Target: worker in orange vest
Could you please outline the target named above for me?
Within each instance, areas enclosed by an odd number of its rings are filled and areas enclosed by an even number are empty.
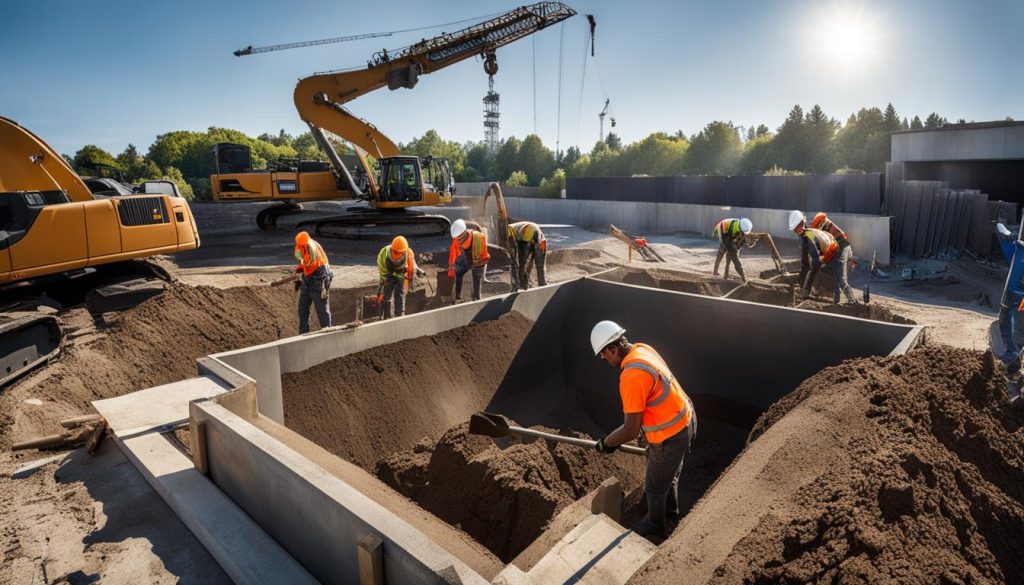
[[[712,233],[712,237],[719,241],[720,246],[716,258],[713,273],[717,277],[722,258],[726,257],[724,277],[728,280],[730,261],[734,264],[737,272],[743,281],[747,281],[738,257],[745,238],[752,230],[752,222],[747,218],[727,218],[717,223]]]
[[[449,255],[449,268],[448,275],[455,279],[453,300],[458,301],[461,297],[463,278],[466,273],[471,271],[473,280],[472,291],[472,300],[477,300],[481,298],[481,290],[484,279],[486,266],[489,260],[486,237],[483,232],[468,228],[464,220],[459,219],[452,223],[450,232],[453,240]]]
[[[801,271],[797,282],[801,289],[801,300],[808,298],[816,275],[822,263],[829,263],[833,272],[834,286],[834,304],[840,301],[840,292],[844,293],[849,304],[858,303],[848,282],[848,265],[853,252],[845,233],[827,218],[824,213],[817,214],[812,222],[812,226],[817,225],[824,229],[806,226],[806,217],[800,210],[795,210],[790,213],[789,226],[801,239]],[[833,232],[839,233],[841,237],[836,237]]]
[[[540,228],[536,223],[525,221],[512,223],[508,227],[508,247],[510,258],[510,264],[511,286],[512,292],[529,288],[529,280],[527,272],[528,264],[531,260],[531,255],[536,268],[539,287],[547,285],[545,273],[546,249],[546,239]]]
[[[624,414],[623,424],[596,443],[596,450],[605,454],[613,452],[621,445],[636,438],[642,430],[649,445],[645,484],[648,514],[633,530],[642,536],[660,538],[666,537],[666,515],[670,512],[678,512],[678,483],[685,456],[697,431],[697,417],[691,401],[673,375],[665,362],[652,347],[641,343],[630,343],[625,336],[625,329],[612,321],[601,321],[594,326],[590,338],[594,354],[619,370],[619,391]]]
[[[396,236],[391,243],[380,250],[377,261],[380,283],[378,291],[378,303],[380,307],[380,319],[384,320],[392,316],[405,316],[405,299],[410,284],[415,276],[426,276],[426,272],[416,265],[413,253],[409,246],[406,238],[402,236]],[[394,297],[394,307],[392,311],[391,301]]]
[[[306,231],[301,231],[295,236],[294,256],[299,263],[294,271],[302,276],[296,283],[296,289],[300,291],[298,308],[299,328],[300,334],[309,332],[310,305],[315,307],[321,328],[331,327],[331,317],[329,303],[329,289],[333,277],[327,255],[319,243],[312,239]]]

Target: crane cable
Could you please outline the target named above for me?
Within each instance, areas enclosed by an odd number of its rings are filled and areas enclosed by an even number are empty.
[[[537,85],[536,62],[536,35],[531,35],[533,52],[533,126],[534,134],[537,134]]]
[[[584,42],[583,61],[581,69],[582,71],[579,90],[579,99],[578,103],[576,124],[575,131],[576,142],[579,143],[579,133],[585,85],[587,58],[588,56],[587,51],[588,45],[591,49],[591,55],[593,55],[594,29],[593,24],[589,24],[589,30],[587,34],[584,38]],[[588,21],[591,21],[593,15],[588,15]]]
[[[564,48],[564,22],[560,24],[560,37],[559,60],[559,79],[558,88],[557,111],[556,134],[556,158],[560,150],[561,111],[562,91],[563,66]]]

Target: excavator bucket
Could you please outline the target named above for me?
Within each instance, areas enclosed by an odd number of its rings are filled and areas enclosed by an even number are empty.
[[[58,320],[55,316],[38,314],[0,321],[0,388],[4,387],[26,373],[56,357],[60,351],[62,343],[62,335]]]

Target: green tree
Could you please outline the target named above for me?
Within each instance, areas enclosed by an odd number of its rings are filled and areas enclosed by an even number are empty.
[[[494,157],[494,176],[501,178],[503,177],[507,178],[515,171],[519,169],[519,150],[522,142],[514,137],[510,137],[504,141]]]
[[[552,177],[541,180],[539,187],[540,196],[547,198],[560,198],[562,189],[565,189],[566,178],[566,174],[564,170],[560,168],[554,171]]]
[[[605,139],[605,142],[612,151],[618,151],[622,149],[622,143],[621,139],[617,134],[613,132],[609,132]]]
[[[326,154],[321,151],[314,138],[310,132],[305,132],[296,137],[292,142],[292,146],[301,160],[310,160],[327,161]]]
[[[524,139],[519,149],[518,156],[519,168],[529,177],[534,177],[536,181],[533,185],[539,184],[540,179],[551,175],[555,168],[555,157],[553,152],[544,146],[540,138],[535,134],[531,134]]]
[[[890,133],[886,126],[885,117],[880,108],[863,108],[854,115],[851,115],[847,122],[837,134],[835,144],[837,166],[873,172],[883,170],[885,162],[889,160],[890,140]]]
[[[730,123],[719,121],[715,121],[710,123],[698,134],[692,140],[685,158],[684,164],[687,174],[730,174],[734,172],[740,157],[742,150],[738,129]]]
[[[466,156],[466,166],[475,170],[478,175],[477,181],[493,181],[497,178],[494,173],[495,159],[494,152],[493,154],[483,142],[468,145]]]
[[[524,186],[528,184],[528,178],[526,174],[522,171],[512,171],[505,183],[508,186]]]
[[[795,167],[803,170],[821,174],[830,172],[835,169],[833,146],[833,139],[838,128],[838,123],[833,119],[826,116],[820,106],[816,105],[806,115],[804,132],[806,143],[804,150],[805,159],[800,167]]]
[[[590,154],[590,160],[587,166],[587,176],[599,177],[600,176],[615,176],[619,174],[618,167],[619,152],[610,148],[606,141],[598,141],[595,145]]]
[[[95,145],[86,145],[77,151],[72,160],[72,166],[77,173],[81,175],[96,175],[95,169],[96,165],[105,165],[120,169],[122,168],[117,161],[110,153]]]
[[[152,179],[159,179],[162,175],[160,169],[152,160],[142,157],[138,152],[137,148],[132,144],[128,144],[124,151],[116,157],[117,164],[123,170],[126,180],[132,183],[138,183],[145,180]]]
[[[806,117],[801,105],[794,105],[783,124],[780,126],[773,142],[775,160],[785,168],[794,169],[804,169],[811,157],[807,137]]]
[[[618,158],[619,174],[630,175],[672,176],[682,174],[685,167],[686,154],[689,144],[685,139],[674,139],[661,132],[650,135],[642,140],[631,144],[624,149]]]
[[[590,154],[582,154],[567,171],[567,177],[583,177],[588,176],[591,159]]]
[[[575,146],[570,146],[561,156],[557,162],[559,167],[563,168],[570,168],[582,155],[582,154],[579,148]]]
[[[924,123],[924,128],[930,129],[937,128],[941,127],[948,124],[948,120],[934,112],[933,111],[926,119]]]
[[[182,174],[180,170],[173,166],[168,166],[161,178],[175,183],[182,197],[190,201],[195,200],[195,194],[193,188]],[[207,191],[207,198],[209,198],[210,185],[206,182],[204,186]]]
[[[434,130],[429,130],[421,137],[415,138],[409,143],[400,147],[403,153],[417,156],[422,158],[430,156],[447,159],[453,175],[460,176],[464,173],[466,154],[461,145],[454,141],[446,141]]]
[[[741,157],[736,170],[737,174],[750,175],[762,174],[775,165],[773,157],[773,137],[770,133],[762,136],[757,136],[752,140],[745,143]]]
[[[925,128],[919,116],[915,115],[910,123],[910,130],[919,130]]]

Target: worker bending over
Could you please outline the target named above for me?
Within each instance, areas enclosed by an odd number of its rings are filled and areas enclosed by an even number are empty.
[[[406,237],[398,236],[393,239],[392,243],[382,248],[378,254],[377,261],[380,282],[378,292],[378,303],[380,307],[380,319],[384,320],[393,316],[405,316],[405,302],[409,286],[415,276],[426,276],[426,272],[416,265],[413,251],[410,249]],[[394,300],[394,306],[392,311],[392,296]]]
[[[1007,366],[1011,373],[1021,368],[1019,356],[1021,349],[1015,339],[1015,321],[1016,313],[1023,307],[1024,295],[1024,244],[1019,237],[1015,238],[1011,232],[1001,223],[997,223],[996,228],[1002,250],[1010,266],[1000,303],[1000,310],[998,320],[1000,334],[1006,348],[1000,358]]]
[[[310,305],[314,305],[321,328],[331,327],[331,317],[329,303],[329,289],[333,277],[327,256],[321,245],[311,238],[306,231],[300,231],[295,238],[294,256],[299,263],[295,270],[302,277],[296,283],[296,290],[300,291],[298,307],[299,334],[309,332]]]
[[[739,260],[739,254],[746,236],[752,229],[752,222],[747,218],[736,219],[728,218],[717,223],[711,235],[718,240],[720,245],[716,259],[713,273],[716,277],[719,273],[719,266],[723,256],[727,256],[724,275],[727,280],[729,276],[729,265],[730,261],[735,265],[736,271],[743,281],[747,281]]]
[[[678,483],[684,460],[697,429],[697,418],[692,404],[664,361],[652,347],[641,343],[630,343],[624,335],[626,330],[613,321],[600,321],[592,330],[590,340],[595,354],[612,366],[620,369],[619,380],[619,391],[624,414],[623,424],[598,442],[595,448],[602,453],[611,453],[621,445],[636,438],[643,431],[649,444],[645,483],[645,492],[649,514],[633,529],[638,535],[662,538],[666,537],[666,514],[678,512]]]
[[[830,232],[806,226],[804,213],[795,210],[790,213],[789,226],[801,239],[801,271],[797,282],[801,289],[800,297],[802,301],[809,297],[816,275],[823,263],[831,264],[834,282],[834,302],[838,303],[840,299],[840,290],[844,293],[849,304],[858,304],[847,281],[848,262],[852,252],[848,244],[845,251],[841,249],[838,241]],[[839,228],[830,223],[835,230]]]
[[[512,292],[529,288],[529,280],[528,269],[531,255],[536,267],[539,287],[547,284],[545,274],[546,240],[539,226],[532,222],[522,221],[508,225],[511,285]]]
[[[458,301],[461,297],[463,278],[467,272],[472,272],[472,300],[479,300],[481,296],[481,289],[485,274],[486,265],[489,260],[486,237],[482,231],[468,228],[464,220],[458,219],[451,225],[451,234],[453,241],[449,255],[449,265],[448,276],[455,279],[454,293],[453,300]]]

